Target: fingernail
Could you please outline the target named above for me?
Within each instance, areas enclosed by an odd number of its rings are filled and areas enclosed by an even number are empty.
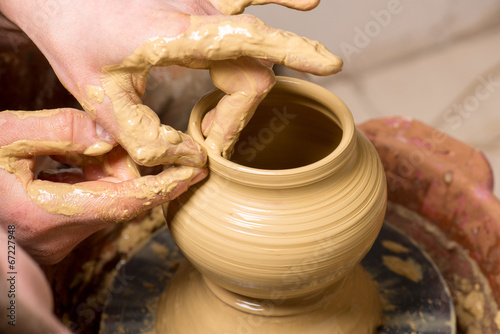
[[[114,140],[113,136],[106,131],[101,125],[96,123],[96,133],[98,137],[99,138],[104,141],[109,142],[114,142]]]

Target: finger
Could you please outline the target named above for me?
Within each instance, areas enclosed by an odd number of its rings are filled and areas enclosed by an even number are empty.
[[[9,174],[0,169],[0,187],[9,200],[0,212],[7,213],[0,216],[0,223],[7,221],[10,225],[15,223],[20,236],[19,241],[35,259],[41,263],[57,263],[77,244],[94,232],[112,223],[129,220],[155,206],[171,200],[186,190],[188,186],[202,180],[207,174],[206,169],[196,169],[188,167],[175,167],[154,176],[149,176],[127,181],[112,183],[101,180],[74,184],[56,183],[37,180],[21,184],[15,175]],[[33,224],[33,217],[36,217],[37,224]]]
[[[265,60],[285,65],[297,70],[318,75],[328,75],[336,73],[342,69],[342,60],[327,50],[321,43],[304,38],[292,33],[270,27],[252,15],[222,16],[193,16],[189,18],[190,22],[187,30],[179,36],[172,38],[157,37],[150,40],[141,46],[130,56],[125,59],[122,64],[105,68],[106,71],[118,73],[126,68],[128,73],[136,71],[139,75],[144,75],[145,63],[147,68],[146,74],[151,66],[166,66],[175,64],[195,68],[209,68],[210,61],[234,59],[244,56]],[[130,89],[134,87],[123,87]]]
[[[168,165],[203,166],[206,162],[206,154],[201,146],[187,135],[168,126],[161,124],[159,117],[148,107],[142,104],[141,98],[143,91],[143,85],[146,81],[149,68],[149,64],[144,72],[144,63],[139,59],[138,67],[129,68],[128,61],[121,65],[104,67],[102,81],[104,89],[112,104],[110,108],[114,117],[105,119],[102,124],[110,129],[120,143],[130,155],[134,161],[143,166],[153,166],[161,164]],[[137,72],[137,68],[142,69]]]
[[[100,181],[93,181],[74,184],[58,184],[40,180],[36,180],[30,183],[26,190],[32,201],[45,211],[54,214],[62,215],[70,218],[72,222],[86,221],[103,222],[109,222],[126,221],[153,207],[174,199],[186,190],[188,186],[202,180],[207,174],[207,170],[183,166],[170,168],[157,175],[153,175],[116,183]]]
[[[244,9],[249,6],[254,5],[263,5],[272,3],[282,5],[290,8],[304,11],[313,9],[319,4],[319,0],[209,0],[214,6],[215,8],[225,15],[232,15],[239,14],[243,13]]]
[[[237,60],[223,61],[214,62],[210,69],[213,83],[226,94],[219,102],[215,109],[210,112],[204,120],[202,124],[203,133],[207,137],[206,142],[206,146],[227,158],[231,156],[233,148],[241,131],[251,118],[254,112],[257,107],[273,86],[275,82],[275,78],[272,70],[253,58],[244,57]]]
[[[130,157],[127,153],[121,146],[116,146],[110,153],[106,154],[101,164],[101,168],[105,176],[109,178],[110,177],[115,179],[118,181],[125,181],[134,179],[140,177],[141,175],[136,164]],[[87,172],[88,173],[84,167],[84,171],[87,176]]]
[[[40,155],[60,155],[70,153],[84,153],[89,155],[102,154],[111,150],[116,143],[115,140],[82,111],[69,108],[34,111],[4,111],[0,113],[0,148],[0,156],[17,157],[28,157]]]
[[[60,155],[70,153],[82,154],[91,151],[91,155],[97,152],[104,152],[111,149],[116,142],[91,119],[83,112],[75,109],[65,108],[58,109],[35,111],[5,111],[0,113],[0,152],[0,167],[10,173],[17,175],[25,185],[33,179],[34,161],[33,157],[39,155]]]

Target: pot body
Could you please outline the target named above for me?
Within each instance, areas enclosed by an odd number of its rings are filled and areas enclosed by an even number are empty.
[[[235,147],[234,161],[227,160],[209,150],[209,177],[204,181],[191,187],[186,193],[170,203],[166,217],[172,236],[186,257],[211,282],[234,293],[260,299],[288,299],[312,294],[340,280],[366,255],[379,233],[386,209],[386,182],[382,165],[374,148],[364,135],[355,128],[352,116],[346,105],[335,95],[312,83],[290,78],[278,77],[275,86],[259,108]],[[194,139],[202,143],[201,122],[205,114],[214,107],[223,94],[216,90],[199,101],[192,112],[188,132]]]

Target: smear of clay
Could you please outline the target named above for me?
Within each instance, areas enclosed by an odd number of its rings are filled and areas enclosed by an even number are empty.
[[[87,186],[83,184],[74,184],[54,183],[41,180],[33,180],[33,174],[31,170],[33,161],[30,157],[39,154],[50,154],[54,152],[70,152],[74,150],[74,144],[68,141],[57,142],[53,141],[33,141],[21,140],[0,148],[0,168],[18,176],[21,180],[28,194],[37,205],[52,213],[68,216],[73,216],[81,214],[85,211],[85,204],[88,200],[102,198],[103,201],[117,195],[112,190],[104,186],[100,188]],[[143,199],[152,201],[160,196],[167,197],[177,186],[181,180],[190,180],[193,176],[193,168],[178,168],[172,176],[167,174],[162,178],[158,178],[157,182],[151,183],[148,176],[131,181],[129,190],[131,198]],[[115,209],[111,207],[107,212],[101,212],[103,219]],[[128,166],[138,173],[136,166],[132,162]]]
[[[113,217],[117,210],[123,210],[123,205],[111,206],[112,202],[109,199],[117,196],[116,192],[104,185],[99,188],[97,186],[89,187],[84,184],[60,184],[39,180],[30,182],[26,190],[35,203],[49,212],[69,216],[74,216],[84,213],[86,209],[86,203],[100,200],[107,203],[99,214],[104,220],[109,217]],[[159,197],[167,198],[182,180],[189,180],[193,177],[194,169],[186,167],[177,169],[173,175],[165,174],[164,177],[156,179],[156,182],[151,183],[151,178],[156,178],[153,176],[147,176],[132,180],[130,186],[127,190],[131,199],[149,200],[151,201]],[[127,216],[123,217],[126,221]]]
[[[422,280],[423,278],[422,270],[421,266],[417,263],[412,258],[408,258],[406,261],[398,257],[392,256],[383,256],[383,262],[386,267],[390,270],[397,274],[405,277],[416,283]]]
[[[87,96],[89,99],[98,103],[102,103],[104,99],[104,95],[105,96],[103,88],[99,87],[100,86],[87,85],[85,88]]]
[[[102,155],[109,152],[114,147],[110,144],[105,142],[97,142],[89,147],[82,153],[89,156],[95,156]]]
[[[57,150],[70,152],[73,145],[70,141],[62,141],[58,142],[54,141],[38,141],[20,140],[7,145],[0,147],[0,167],[10,173],[17,174],[23,172],[17,163],[20,160],[33,155],[36,152],[53,152]]]
[[[408,253],[409,251],[409,249],[405,247],[400,244],[393,241],[387,240],[383,240],[382,242],[382,246],[392,252],[397,253]]]
[[[60,110],[58,109],[47,109],[49,110],[28,111],[13,111],[9,110],[3,111],[2,112],[11,114],[15,115],[20,119],[25,119],[31,117],[46,117],[54,115],[60,112]]]

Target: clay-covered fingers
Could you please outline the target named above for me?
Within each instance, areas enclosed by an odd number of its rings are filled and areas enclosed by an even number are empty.
[[[40,180],[35,180],[28,185],[26,191],[33,201],[45,211],[54,214],[62,215],[70,218],[72,223],[76,223],[80,221],[99,223],[108,222],[117,222],[126,221],[155,206],[162,204],[175,198],[185,191],[188,187],[204,178],[207,174],[207,170],[186,166],[181,166],[169,168],[157,175],[151,175],[120,182],[108,182],[103,180],[83,182],[75,184],[61,184]]]
[[[158,175],[141,177],[126,153],[121,147],[116,147],[103,156],[88,156],[89,147],[96,152],[96,142],[103,142],[111,146],[114,142],[99,136],[100,130],[87,115],[72,109],[44,111],[38,113],[28,112],[24,113],[10,112],[0,113],[0,193],[5,194],[9,200],[0,207],[0,225],[12,224],[16,226],[16,239],[39,263],[54,263],[59,261],[80,242],[91,234],[109,224],[128,220],[153,207],[171,200],[187,189],[189,185],[199,181],[207,175],[206,170],[188,167],[177,167],[166,170]],[[56,171],[41,173],[43,180],[34,178],[35,159],[37,155],[57,155],[57,160],[81,167],[82,173],[72,170]]]
[[[66,256],[77,244],[96,231],[113,223],[127,221],[150,209],[173,199],[186,190],[188,186],[204,178],[207,174],[206,170],[183,166],[168,169],[158,175],[148,176],[121,182],[90,181],[74,184],[56,183],[39,180],[31,181],[23,190],[12,175],[4,175],[4,171],[0,170],[0,177],[2,177],[1,189],[10,191],[9,202],[0,209],[0,223],[16,224],[16,238],[21,246],[40,263],[56,263]],[[5,217],[8,222],[2,222]]]
[[[320,0],[209,0],[214,6],[215,8],[225,15],[232,15],[239,14],[243,12],[245,8],[254,5],[263,5],[272,3],[282,5],[291,8],[299,10],[310,10],[314,8],[319,4]]]
[[[235,144],[241,131],[253,115],[255,110],[259,104],[273,86],[275,82],[275,78],[271,69],[255,59],[247,57],[242,57],[237,60],[230,60],[213,62],[210,68],[210,72],[214,85],[227,94],[219,101],[216,107],[207,114],[202,123],[202,129],[203,133],[206,138],[206,146],[210,149],[222,154],[225,158],[230,158]]]
[[[41,155],[76,153],[83,153],[90,156],[107,153],[112,149],[116,142],[109,134],[82,111],[70,108],[33,111],[4,111],[0,113],[0,156],[19,157],[25,157]]]
[[[82,111],[69,108],[60,109],[33,111],[8,111],[0,112],[0,154],[0,168],[10,173],[16,174],[25,184],[34,178],[33,172],[35,157],[41,155],[87,154],[92,155],[97,153],[101,154],[111,150],[116,143],[113,138]]]
[[[342,70],[342,60],[327,50],[322,44],[279,29],[272,28],[253,16],[249,15],[226,16],[222,15],[187,15],[179,14],[168,16],[180,25],[188,27],[180,35],[152,37],[119,64],[104,67],[101,80],[105,95],[111,100],[113,117],[100,122],[109,130],[137,163],[146,166],[165,164],[200,166],[204,164],[206,157],[201,147],[188,136],[162,124],[155,113],[141,102],[150,69],[155,66],[181,65],[186,67],[210,69],[215,62],[228,60],[232,61],[244,58],[254,58],[266,62],[282,64],[294,69],[318,75],[330,75]],[[246,104],[255,105],[253,96],[236,100],[236,92],[229,100],[235,101],[240,109]],[[243,108],[236,111],[241,117]],[[259,93],[259,98],[265,96]],[[225,140],[215,140],[221,143]]]
[[[119,65],[108,66],[104,69],[105,73],[104,87],[108,96],[111,94],[116,99],[124,97],[122,93],[136,91],[133,85],[119,87],[118,91],[113,91],[105,86],[111,82],[124,81],[119,77],[124,73],[137,72],[131,82],[143,81],[149,70],[153,66],[179,65],[194,68],[209,68],[212,61],[236,59],[245,56],[282,64],[297,70],[318,75],[330,75],[336,73],[342,69],[342,59],[328,51],[321,43],[299,36],[293,33],[270,27],[254,16],[244,14],[233,16],[216,15],[206,16],[179,16],[178,20],[189,20],[187,30],[177,36],[171,37],[159,37],[151,38],[137,49]],[[110,78],[113,74],[117,79]],[[116,84],[111,87],[116,88]]]
[[[170,165],[180,165],[200,167],[206,163],[206,151],[189,136],[166,125],[161,124],[160,120],[156,113],[147,106],[142,103],[141,98],[143,94],[149,71],[152,65],[150,61],[138,56],[138,51],[119,65],[106,66],[103,70],[102,81],[105,92],[112,104],[110,115],[104,115],[102,124],[111,131],[117,140],[125,149],[135,162],[143,166]]]

